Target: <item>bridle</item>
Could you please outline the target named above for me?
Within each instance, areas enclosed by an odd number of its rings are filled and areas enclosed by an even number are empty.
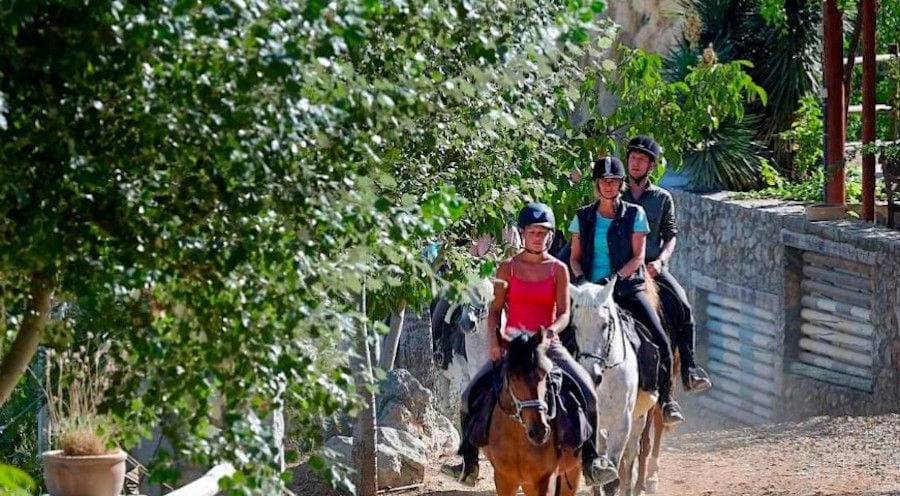
[[[606,342],[605,350],[599,355],[594,353],[579,351],[575,360],[580,360],[582,357],[597,360],[598,363],[594,364],[593,371],[596,378],[602,377],[603,372],[621,364],[625,359],[625,352],[620,360],[614,363],[607,363],[610,357],[612,344],[613,342],[616,323],[612,318],[605,332]],[[626,346],[624,329],[620,334],[623,342],[623,346]],[[621,327],[621,320],[619,324]]]
[[[502,390],[506,390],[512,402],[512,410],[503,406],[502,401],[498,401],[498,405],[503,413],[512,418],[525,427],[526,423],[522,415],[523,411],[530,409],[534,409],[546,416],[546,420],[554,420],[557,412],[555,400],[548,403],[545,399],[540,399],[520,400],[514,393],[509,383],[508,375],[504,373]],[[553,397],[553,388],[549,383],[544,397]]]

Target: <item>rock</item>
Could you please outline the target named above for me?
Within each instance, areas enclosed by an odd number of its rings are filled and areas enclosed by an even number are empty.
[[[377,436],[376,455],[378,488],[382,489],[422,483],[424,479],[425,469],[427,462],[427,449],[425,444],[413,435],[407,432],[387,427],[377,427]],[[353,466],[351,458],[353,443],[353,439],[345,436],[334,436],[326,441],[325,448],[333,451],[336,456],[331,460],[348,466]]]
[[[434,407],[434,398],[430,390],[424,388],[420,382],[407,371],[403,369],[393,369],[382,383],[377,400],[377,426],[387,427],[408,432],[424,443],[429,453],[440,454],[453,454],[459,443],[459,436],[452,422]]]

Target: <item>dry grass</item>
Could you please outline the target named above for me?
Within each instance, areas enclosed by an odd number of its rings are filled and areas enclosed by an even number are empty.
[[[91,350],[83,347],[61,352],[49,351],[47,359],[45,389],[52,428],[52,433],[57,439],[56,445],[68,456],[82,456],[103,454],[112,450],[114,433],[113,424],[108,417],[100,413],[98,409],[110,384],[109,364],[106,356],[110,342],[106,342]]]

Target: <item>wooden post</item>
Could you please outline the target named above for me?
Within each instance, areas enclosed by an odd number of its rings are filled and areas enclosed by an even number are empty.
[[[844,204],[846,191],[843,158],[846,136],[846,121],[844,109],[844,90],[842,76],[843,47],[842,14],[838,7],[838,0],[826,0],[824,4],[823,34],[824,48],[824,83],[826,94],[825,128],[826,140],[825,161],[826,171],[826,185],[825,198],[828,203]]]
[[[875,33],[876,29],[875,0],[861,0],[860,6],[861,10],[863,46],[862,113],[862,144],[874,144],[876,137],[875,95],[876,91],[876,82]],[[862,219],[869,221],[874,221],[875,173],[876,158],[874,154],[863,154],[862,161]]]

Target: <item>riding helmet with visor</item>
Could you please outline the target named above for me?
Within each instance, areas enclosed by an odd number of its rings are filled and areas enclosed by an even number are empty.
[[[625,168],[622,162],[618,158],[611,156],[606,156],[596,160],[593,165],[592,180],[612,178],[615,179],[625,179]]]
[[[520,212],[518,218],[518,227],[522,229],[534,225],[545,227],[551,230],[555,229],[555,217],[553,212],[548,205],[541,203],[534,202],[526,205]]]
[[[638,151],[647,155],[654,163],[658,160],[661,150],[660,146],[652,137],[644,135],[639,135],[630,140],[627,146],[627,153],[629,154],[634,151]]]

